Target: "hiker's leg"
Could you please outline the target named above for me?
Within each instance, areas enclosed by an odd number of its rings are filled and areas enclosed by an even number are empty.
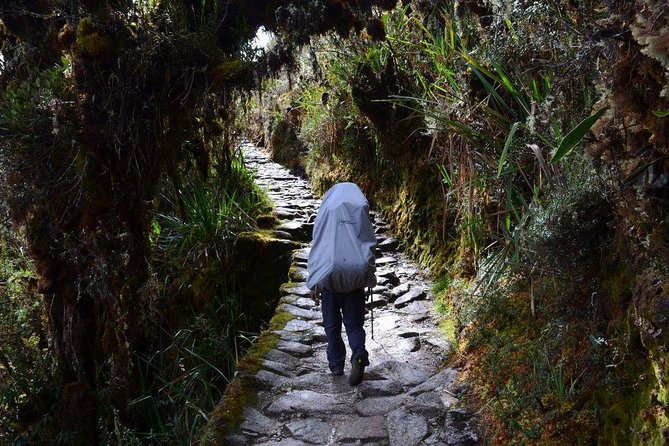
[[[351,360],[362,357],[363,365],[369,365],[368,357],[368,353],[365,348],[365,332],[363,327],[365,315],[365,297],[363,288],[343,295],[343,322],[345,326],[350,348],[352,351]]]
[[[323,290],[321,293],[321,306],[323,318],[323,325],[325,330],[327,341],[327,357],[330,369],[334,370],[344,365],[346,354],[345,346],[341,336],[341,329],[342,321],[341,308],[342,302],[341,295]]]

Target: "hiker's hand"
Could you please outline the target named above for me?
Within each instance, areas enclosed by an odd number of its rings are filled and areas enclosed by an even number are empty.
[[[310,293],[310,297],[314,302],[317,306],[320,302],[319,296],[318,294],[315,290],[311,290]]]

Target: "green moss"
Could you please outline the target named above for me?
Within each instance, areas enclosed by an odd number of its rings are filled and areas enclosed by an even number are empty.
[[[261,229],[267,230],[271,230],[279,224],[279,220],[276,216],[269,214],[262,214],[256,218],[256,222],[257,226]]]
[[[294,281],[305,281],[306,279],[305,275],[298,266],[297,266],[293,264],[290,268],[288,274],[288,278],[291,282]]]
[[[222,402],[215,408],[199,442],[203,446],[223,445],[223,437],[237,428],[243,422],[244,409],[255,404],[258,390],[252,376],[262,369],[262,361],[268,352],[276,348],[280,338],[275,332],[284,328],[287,323],[296,317],[284,310],[277,310],[269,323],[267,329],[262,332],[253,346],[237,364],[237,373],[234,379],[227,387]]]
[[[90,55],[94,57],[103,58],[108,60],[116,56],[120,47],[122,34],[115,37],[98,31],[90,17],[84,17],[79,23],[77,28],[76,45]]]

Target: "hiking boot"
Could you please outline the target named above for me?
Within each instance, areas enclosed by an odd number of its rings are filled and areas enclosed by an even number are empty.
[[[344,373],[344,365],[338,365],[340,366],[330,367],[330,370],[332,374],[338,376],[342,376]]]
[[[355,386],[361,383],[363,379],[364,370],[365,366],[365,362],[363,358],[357,357],[352,362],[352,369],[348,379],[350,385]]]

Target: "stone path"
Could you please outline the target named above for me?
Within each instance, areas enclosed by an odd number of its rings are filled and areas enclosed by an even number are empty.
[[[458,407],[458,397],[464,388],[456,380],[457,370],[440,368],[451,347],[439,332],[438,319],[434,312],[430,284],[413,265],[396,252],[397,242],[386,233],[386,226],[379,215],[373,214],[378,241],[377,264],[378,285],[374,289],[373,303],[366,304],[374,313],[374,338],[372,340],[369,309],[365,326],[371,365],[366,368],[364,381],[357,387],[350,387],[346,379],[351,367],[347,362],[345,376],[333,376],[327,368],[325,339],[320,310],[308,297],[309,291],[305,286],[308,245],[319,202],[313,195],[306,181],[292,175],[249,143],[242,147],[247,165],[256,172],[257,183],[267,190],[276,207],[276,214],[283,221],[277,229],[284,237],[303,242],[305,247],[294,252],[289,284],[282,285],[279,308],[295,316],[277,334],[280,340],[277,347],[264,356],[261,369],[254,377],[259,389],[256,400],[244,408],[243,421],[236,431],[226,436],[224,444],[270,446],[328,445],[376,445],[403,446],[426,445],[475,445],[477,441],[471,417],[465,409]]]

